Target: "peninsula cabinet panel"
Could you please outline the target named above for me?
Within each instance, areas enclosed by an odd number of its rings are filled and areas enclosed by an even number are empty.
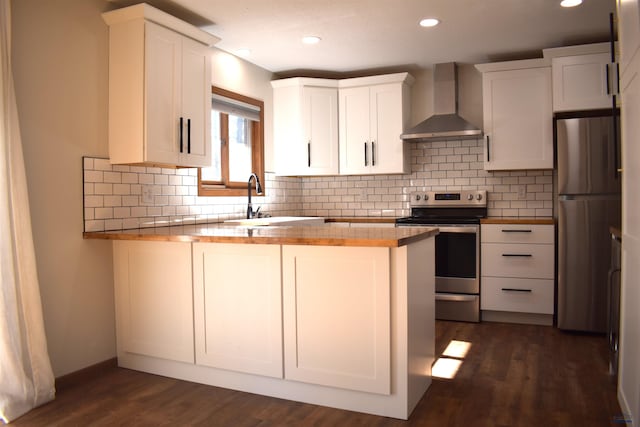
[[[118,354],[130,353],[183,362],[194,363],[193,307],[191,269],[191,244],[184,242],[164,242],[114,241],[114,273],[116,308],[116,318]]]
[[[299,246],[283,246],[283,284],[285,351],[285,379],[387,395],[391,393],[390,386],[391,349],[390,334],[390,257],[389,248]]]
[[[253,374],[282,378],[282,323],[280,251],[280,245],[260,245],[212,243],[193,243],[193,249],[195,326],[196,344],[196,364]]]

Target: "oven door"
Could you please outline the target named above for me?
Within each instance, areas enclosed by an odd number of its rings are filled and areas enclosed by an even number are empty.
[[[436,263],[436,273],[435,284],[437,293],[470,294],[479,294],[480,289],[479,272],[480,265],[479,260],[479,224],[469,225],[437,225],[440,231],[435,240]]]

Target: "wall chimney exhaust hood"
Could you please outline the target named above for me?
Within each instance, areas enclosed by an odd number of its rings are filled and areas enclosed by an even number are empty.
[[[407,142],[413,142],[458,139],[476,139],[482,136],[482,131],[458,115],[457,102],[457,68],[455,63],[435,64],[434,69],[434,115],[421,122],[401,135],[401,139]]]

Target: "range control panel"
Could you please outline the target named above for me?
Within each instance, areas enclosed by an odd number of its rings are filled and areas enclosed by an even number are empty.
[[[486,190],[462,190],[460,191],[447,191],[441,192],[427,191],[421,192],[419,191],[410,193],[410,207],[486,207],[487,203],[487,194]]]

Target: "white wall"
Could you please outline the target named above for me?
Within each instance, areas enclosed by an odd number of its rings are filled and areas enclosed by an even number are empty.
[[[100,14],[116,7],[106,0],[12,0],[13,63],[17,100],[22,132],[36,254],[49,352],[55,375],[61,376],[116,356],[111,243],[102,241],[83,240],[82,177],[82,156],[106,157],[108,153],[107,130],[108,90],[108,29]],[[213,49],[213,80],[216,85],[264,100],[265,104],[267,161],[272,162],[271,139],[271,106],[270,73]]]
[[[637,118],[640,111],[640,50],[636,50],[629,65],[623,72],[621,81],[622,93],[621,107],[623,178],[622,193],[623,206],[622,219],[622,260],[621,283],[620,353],[618,398],[624,413],[632,419],[634,427],[640,427],[640,312],[638,308],[640,303],[640,210],[640,194],[637,189],[640,178],[640,123]],[[623,20],[624,24],[637,27],[637,5],[635,16],[624,16],[633,20],[629,23]]]
[[[12,1],[13,68],[24,149],[36,254],[49,352],[55,375],[62,375],[115,356],[114,309],[112,284],[111,249],[109,242],[83,241],[81,156],[85,154],[107,155],[107,83],[108,33],[100,15],[107,3],[101,0],[43,2],[36,0]]]
[[[265,170],[269,172],[274,172],[273,144],[272,139],[273,132],[272,128],[273,118],[273,100],[270,82],[273,78],[272,73],[218,49],[213,49],[212,60],[212,79],[213,85],[247,96],[264,101],[264,136]]]

